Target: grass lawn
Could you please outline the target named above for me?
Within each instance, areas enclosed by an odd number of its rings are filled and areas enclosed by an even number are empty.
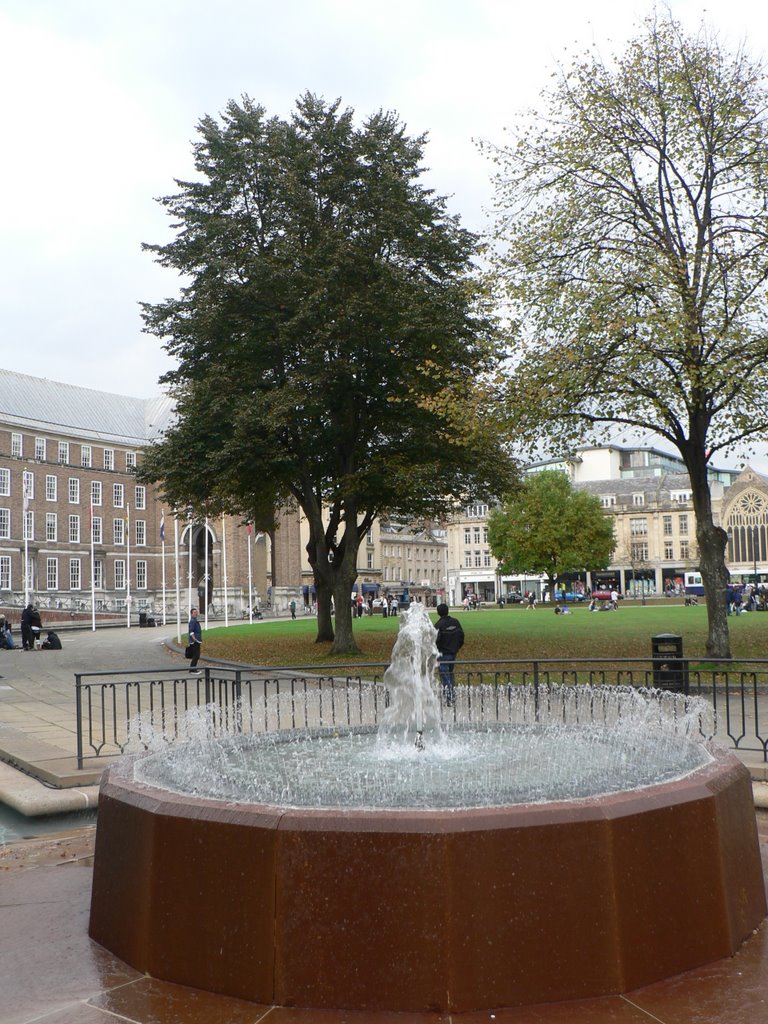
[[[703,604],[692,608],[677,603],[640,605],[627,600],[621,603],[618,611],[590,613],[585,606],[575,606],[569,616],[555,616],[552,607],[542,604],[533,612],[520,606],[454,613],[464,626],[466,641],[460,655],[461,660],[480,660],[558,657],[582,659],[595,658],[651,658],[651,636],[668,632],[682,636],[685,656],[692,660],[704,658],[707,629],[706,609]],[[208,656],[261,665],[313,665],[388,661],[400,621],[396,618],[375,616],[354,620],[354,634],[361,653],[355,657],[329,657],[330,644],[315,644],[316,621],[309,616],[295,620],[281,619],[207,630],[203,652]],[[735,659],[768,658],[768,613],[747,613],[729,618],[732,653]]]

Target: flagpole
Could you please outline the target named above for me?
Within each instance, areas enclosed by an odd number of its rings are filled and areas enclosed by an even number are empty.
[[[227,572],[226,530],[225,519],[222,515],[222,543],[223,571],[225,627],[228,627],[228,604],[227,591],[228,587]]]
[[[166,626],[166,564],[165,541],[165,524],[164,509],[161,509],[160,532],[162,559],[162,615],[163,625]]]
[[[188,513],[188,585],[189,611],[196,605],[193,599],[192,582],[192,510],[190,509]]]
[[[126,551],[127,555],[126,564],[126,580],[127,596],[126,600],[127,612],[127,628],[131,627],[131,580],[130,557],[130,508],[128,503],[126,503],[126,512],[127,516],[126,525]]]
[[[252,563],[251,548],[252,528],[250,523],[247,524],[247,545],[248,567],[248,583],[249,605],[249,621],[252,625],[253,619],[253,605],[252,582]]]
[[[90,544],[91,560],[90,573],[92,608],[92,631],[96,630],[95,588],[95,551],[93,531],[93,495],[91,490],[89,526],[90,530]]]
[[[24,583],[25,591],[24,604],[26,608],[29,603],[29,579],[28,528],[29,494],[27,472],[26,469],[23,473],[23,502],[24,518],[23,525],[24,547]]]
[[[180,643],[181,637],[181,618],[180,595],[179,555],[179,529],[178,518],[174,509],[174,539],[175,557],[174,561],[175,575],[176,616],[177,622],[177,643]]]
[[[204,520],[204,527],[205,531],[204,540],[204,571],[203,575],[204,593],[204,626],[207,631],[208,627],[209,582],[209,540],[208,519],[207,515]]]

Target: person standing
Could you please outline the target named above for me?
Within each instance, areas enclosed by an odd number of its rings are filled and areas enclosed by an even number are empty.
[[[464,632],[459,620],[449,615],[449,606],[443,603],[437,606],[438,621],[434,624],[437,631],[436,645],[438,650],[438,661],[441,683],[445,700],[447,706],[452,706],[454,702],[454,668],[457,655],[464,643]]]
[[[192,656],[189,671],[195,674],[200,674],[200,670],[196,669],[201,652],[202,642],[202,632],[200,624],[198,620],[198,609],[193,607],[190,612],[190,617],[188,625],[188,643],[192,650]]]
[[[292,599],[289,606],[292,619],[296,620],[296,600]]]
[[[31,626],[31,618],[33,607],[31,602],[24,609],[21,614],[20,624],[23,650],[29,650],[33,649],[34,644]]]

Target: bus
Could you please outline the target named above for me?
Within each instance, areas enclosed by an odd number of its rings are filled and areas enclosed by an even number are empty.
[[[685,596],[704,596],[704,589],[701,574],[698,570],[694,571],[685,572],[684,582]]]

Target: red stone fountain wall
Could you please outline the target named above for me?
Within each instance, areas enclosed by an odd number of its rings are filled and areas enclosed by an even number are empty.
[[[90,928],[90,936],[139,970],[163,979],[264,1004],[366,1009],[466,1011],[624,992],[734,953],[767,913],[749,775],[735,757],[724,755],[681,781],[584,801],[445,811],[299,810],[227,804],[181,796],[132,783],[113,767],[105,777],[100,798]]]

